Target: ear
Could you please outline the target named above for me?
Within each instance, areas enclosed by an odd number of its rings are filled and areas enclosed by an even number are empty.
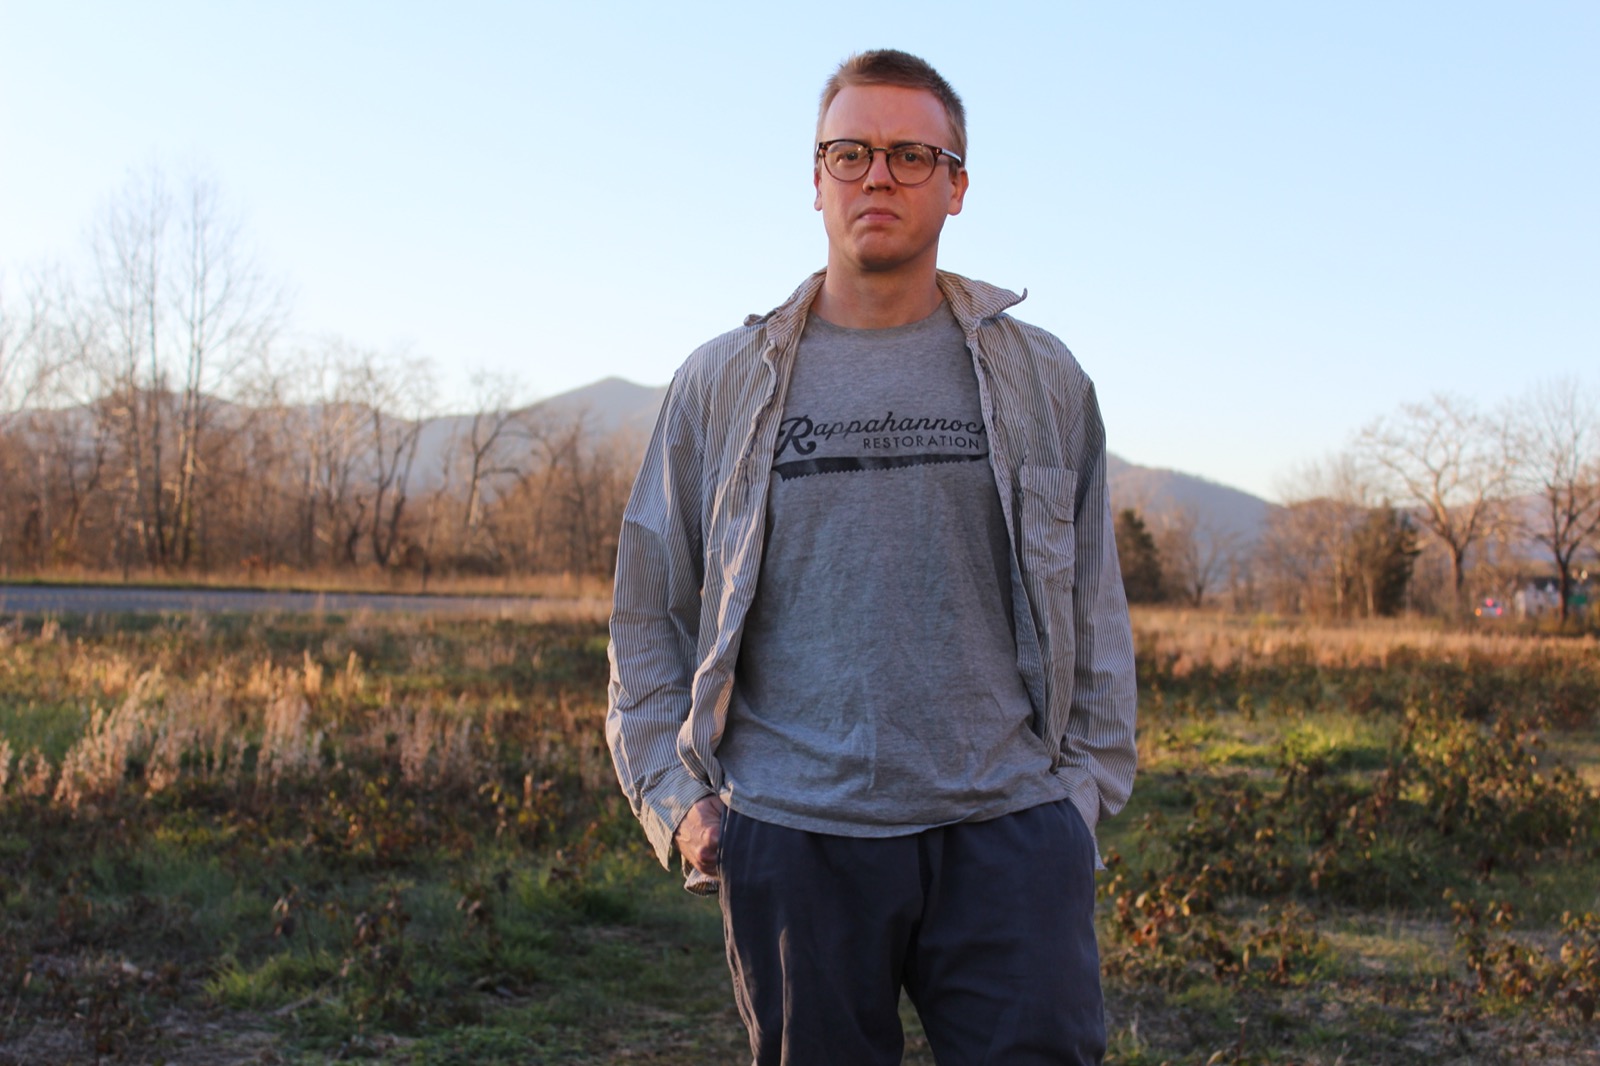
[[[823,211],[823,206],[821,192],[821,168],[820,161],[814,164],[813,181],[815,191],[814,206],[814,210]]]
[[[952,188],[950,201],[947,213],[952,216],[959,214],[962,209],[964,198],[969,182],[968,170],[963,166],[957,173],[952,181]]]

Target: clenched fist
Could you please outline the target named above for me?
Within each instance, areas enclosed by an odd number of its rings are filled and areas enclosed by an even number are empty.
[[[674,836],[675,845],[691,866],[712,877],[718,876],[718,858],[722,820],[726,809],[719,797],[712,795],[698,800],[679,825]]]

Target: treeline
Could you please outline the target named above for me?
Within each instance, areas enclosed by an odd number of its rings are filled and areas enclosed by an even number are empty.
[[[470,413],[441,418],[429,364],[330,341],[293,340],[282,290],[265,277],[212,185],[196,179],[174,192],[158,172],[132,179],[94,223],[85,271],[39,270],[16,290],[0,290],[0,572],[59,569],[182,572],[371,568],[424,572],[605,574],[638,444],[604,433],[580,412],[555,413],[520,402],[515,382],[481,376]]]
[[[1530,614],[1550,613],[1564,622],[1587,600],[1588,571],[1600,558],[1600,399],[1588,384],[1570,379],[1546,383],[1490,412],[1461,398],[1438,394],[1426,402],[1406,404],[1361,429],[1342,452],[1290,475],[1281,491],[1286,504],[1270,513],[1260,537],[1250,542],[1208,529],[1192,513],[1158,514],[1124,506],[1116,518],[1116,532],[1126,589],[1132,602],[1222,603],[1241,609],[1335,617],[1378,617],[1410,612],[1448,616],[1469,615],[1483,599],[1523,596],[1522,607]],[[1532,597],[1535,579],[1543,579],[1547,591]]]

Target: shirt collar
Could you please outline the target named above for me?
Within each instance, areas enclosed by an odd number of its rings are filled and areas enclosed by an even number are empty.
[[[1020,295],[1002,288],[946,271],[939,271],[936,280],[956,319],[965,333],[971,335],[982,321],[1000,314],[1026,298],[1026,290]],[[822,285],[826,269],[813,273],[782,303],[766,315],[750,315],[744,323],[749,326],[765,323],[772,344],[780,351],[785,351],[800,334],[810,307]]]

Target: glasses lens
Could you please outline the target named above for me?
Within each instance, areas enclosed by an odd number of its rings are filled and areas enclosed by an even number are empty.
[[[829,173],[837,179],[847,181],[857,180],[863,176],[870,167],[872,158],[867,146],[857,142],[847,141],[836,141],[827,145],[824,151],[824,163]]]
[[[914,144],[896,146],[887,155],[890,171],[895,180],[905,185],[915,185],[927,180],[933,172],[936,158],[932,149],[925,145]]]

